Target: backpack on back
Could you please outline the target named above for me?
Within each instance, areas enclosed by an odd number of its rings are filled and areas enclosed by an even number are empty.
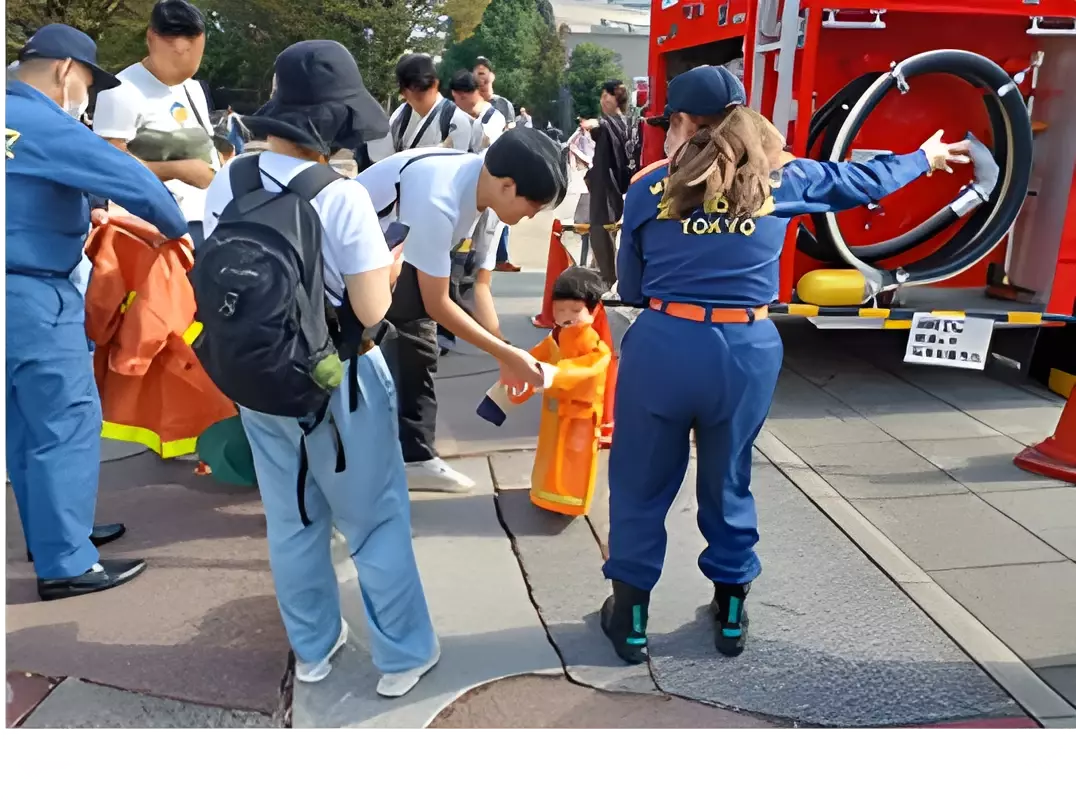
[[[204,328],[192,346],[211,379],[228,398],[246,408],[268,414],[296,418],[323,413],[332,390],[342,383],[344,369],[330,335],[325,313],[321,220],[311,202],[323,189],[344,177],[326,165],[317,164],[302,171],[277,193],[263,188],[259,153],[236,158],[229,171],[233,197],[220,216],[217,225],[200,250],[190,276],[197,303],[196,319]]]
[[[392,125],[392,134],[394,150],[398,152],[416,147],[433,120],[433,115],[428,115],[410,142],[405,144],[403,140],[404,136],[414,111],[409,104],[405,104],[398,118]],[[452,120],[457,108],[456,104],[450,100],[443,99],[439,105],[438,118],[440,126],[440,143],[445,141],[451,132]]]

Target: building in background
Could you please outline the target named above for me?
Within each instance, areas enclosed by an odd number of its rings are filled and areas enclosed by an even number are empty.
[[[620,55],[625,72],[629,78],[648,75],[648,61],[650,10],[650,3],[642,0],[619,0],[613,3],[602,0],[551,0],[554,17],[568,56],[579,43],[590,42],[610,49]]]

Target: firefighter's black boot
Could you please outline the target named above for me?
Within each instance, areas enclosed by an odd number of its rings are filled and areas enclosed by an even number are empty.
[[[601,627],[611,641],[618,656],[626,662],[632,664],[645,663],[648,656],[646,630],[648,614],[649,592],[641,590],[616,580],[612,581],[613,593],[603,604],[600,614]]]
[[[747,639],[749,622],[745,602],[746,597],[751,584],[739,585],[720,584],[715,582],[714,587],[715,591],[713,600],[710,607],[714,617],[715,627],[715,642],[717,650],[724,655],[734,657],[742,653]]]

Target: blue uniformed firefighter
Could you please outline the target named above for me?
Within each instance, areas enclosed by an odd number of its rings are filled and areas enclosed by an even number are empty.
[[[85,308],[77,274],[90,224],[89,194],[111,199],[158,227],[168,237],[179,237],[187,233],[187,224],[171,194],[155,176],[137,160],[106,143],[78,120],[86,110],[90,91],[116,87],[120,81],[96,66],[96,46],[87,35],[65,25],[43,26],[20,51],[18,66],[7,77],[6,158],[6,273],[7,467],[27,542],[35,563],[41,599],[56,599],[110,588],[133,578],[146,566],[141,560],[101,560],[91,535],[97,494],[100,453],[101,411],[85,329]]]
[[[879,157],[861,165],[796,159],[784,151],[785,142],[773,125],[746,106],[743,85],[726,68],[701,66],[671,81],[664,116],[653,121],[667,126],[666,152],[672,158],[638,174],[627,195],[617,269],[621,299],[646,308],[624,336],[616,396],[616,427],[610,456],[610,554],[603,571],[614,587],[601,612],[602,626],[621,658],[634,664],[646,659],[646,621],[650,593],[661,575],[666,546],[665,519],[688,468],[691,431],[697,446],[698,523],[707,544],[697,563],[714,586],[712,605],[717,650],[732,657],[742,652],[747,632],[746,594],[762,568],[754,549],[758,536],[756,509],[750,489],[751,449],[769,410],[782,362],[782,341],[766,307],[777,298],[781,249],[789,220],[800,214],[841,210],[873,202],[949,163],[967,163],[967,143],[945,145],[940,131],[919,150],[908,155]]]

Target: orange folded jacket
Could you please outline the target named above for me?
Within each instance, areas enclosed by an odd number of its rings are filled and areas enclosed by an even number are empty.
[[[142,444],[166,459],[195,452],[197,437],[210,426],[237,413],[236,406],[219,391],[202,368],[191,347],[201,328],[194,320],[196,302],[187,274],[193,265],[193,254],[185,241],[167,240],[155,227],[135,217],[112,214],[109,223],[93,230],[87,240],[86,253],[94,267],[86,296],[86,328],[88,337],[95,343],[94,370],[102,405],[103,438]]]

